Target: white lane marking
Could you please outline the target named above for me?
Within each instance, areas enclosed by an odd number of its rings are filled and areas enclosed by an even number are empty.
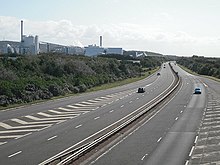
[[[14,127],[8,124],[1,122],[0,121],[0,126],[6,129],[13,129],[26,128],[40,127],[44,127],[50,125],[50,124],[39,125],[35,125],[21,126],[14,126]]]
[[[0,142],[0,145],[6,144],[8,142]]]
[[[125,106],[123,105],[121,105],[121,108]]]
[[[53,118],[39,118],[34,116],[28,115],[26,116],[25,117],[30,119],[39,121],[46,120],[61,120],[69,118],[71,118],[71,119],[75,117],[61,117],[57,118],[59,117]]]
[[[176,117],[175,120],[178,120],[178,117]]]
[[[119,99],[114,100],[117,101],[119,101]]]
[[[146,95],[143,94],[142,96],[144,97]]]
[[[0,136],[0,139],[12,139],[24,136],[22,135],[9,135],[7,136]]]
[[[108,112],[111,113],[115,110],[111,110],[111,111]]]
[[[116,122],[102,129],[86,138],[73,145],[57,154],[41,163],[38,165],[42,165],[46,163],[46,161],[53,159],[69,150],[78,145],[91,138],[92,137],[93,137],[103,131],[106,130],[113,125],[123,120],[128,116],[136,112],[142,108],[143,108],[143,106],[134,111],[130,114],[129,114]],[[182,84],[179,90],[176,94],[176,95],[171,98],[163,107],[147,120],[146,122],[142,124],[139,128],[150,121],[153,118],[166,106],[173,100],[175,96],[179,93],[183,86],[183,84]],[[99,156],[96,160],[91,163],[94,163],[97,159],[98,161],[99,157],[103,157],[101,156],[106,154],[104,152],[103,154]],[[154,99],[150,101],[151,103]],[[136,93],[135,91],[132,93]],[[169,85],[168,89],[170,87]],[[161,95],[160,93],[159,97]],[[113,147],[109,148],[112,149],[112,148]],[[136,130],[138,130],[137,128]]]
[[[197,143],[198,137],[197,135],[194,142],[195,143]]]
[[[132,101],[128,102],[131,103],[132,103]]]
[[[189,160],[187,160],[185,164],[186,165],[190,164],[189,163]]]
[[[189,152],[189,157],[191,157],[194,149],[195,147],[194,145],[191,149],[190,154]]]
[[[23,151],[19,151],[15,153],[8,156],[10,158],[17,155],[21,153]]]
[[[33,122],[27,122],[23,120],[15,118],[13,119],[11,119],[11,120],[20,124],[26,125],[27,124],[43,124],[47,123],[47,124],[51,123],[55,123],[63,121],[67,121],[65,120],[61,120],[47,121]]]
[[[96,120],[100,118],[99,116],[97,117],[95,117],[94,120]]]
[[[42,129],[28,129],[16,130],[12,130],[0,131],[0,134],[15,133],[19,133],[26,132],[32,132],[39,131],[45,128],[40,128]]]
[[[183,113],[183,111],[179,112],[182,113]]]
[[[52,137],[47,139],[47,141],[49,141],[57,137],[57,135],[56,135]]]
[[[76,129],[82,126],[81,124],[75,127]]]
[[[162,138],[161,136],[157,141],[158,142],[160,142]]]
[[[148,154],[145,154],[142,158],[141,160],[143,161],[144,159]]]
[[[203,82],[203,85],[206,87],[208,87],[208,85]]]
[[[138,97],[137,100],[139,99]]]
[[[108,104],[104,104],[100,107],[104,107]]]
[[[15,138],[16,139],[20,139],[21,138],[32,134],[32,132],[31,132],[29,133],[28,133],[22,136]]]

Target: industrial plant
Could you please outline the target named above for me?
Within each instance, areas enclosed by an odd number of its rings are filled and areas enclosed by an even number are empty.
[[[39,37],[38,35],[32,36],[34,35],[24,35],[24,22],[25,21],[21,20],[21,32],[20,36],[21,38],[20,42],[12,41],[0,41],[0,54],[11,54],[32,55],[36,55],[40,53],[58,53],[74,55],[78,55],[95,56],[105,54],[118,54],[123,55],[123,49],[121,48],[108,48],[103,47],[103,36],[100,36],[100,44],[98,47],[96,44],[90,45],[84,47],[72,46],[68,46],[51,43],[42,41],[39,41]]]

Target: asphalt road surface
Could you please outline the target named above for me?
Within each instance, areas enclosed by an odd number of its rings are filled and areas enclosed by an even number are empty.
[[[132,112],[157,96],[171,85],[174,81],[174,77],[167,63],[165,68],[160,69],[161,76],[154,75],[138,82],[119,87],[101,91],[50,101],[44,103],[12,109],[0,112],[0,156],[1,164],[5,164],[9,165],[13,164],[20,165],[38,164],[60,152],[71,146],[82,143],[84,139],[88,137]],[[183,106],[187,105],[185,101],[190,101],[192,96],[192,82],[194,85],[197,81],[188,76],[182,88],[186,90],[179,98],[181,105],[177,104],[173,104],[178,107],[176,110],[169,111],[163,110],[164,116],[160,118],[157,117],[159,121],[148,125],[150,133],[144,131],[147,136],[137,136],[143,148],[149,144],[152,152],[155,147],[154,140],[164,136],[164,131],[161,129],[167,129],[172,126],[175,121],[169,118],[176,116],[181,115],[180,110],[185,109]],[[190,106],[194,106],[196,102],[200,102],[200,97],[205,99],[205,92],[200,96],[195,96],[194,102],[192,102]],[[138,147],[134,147],[131,153],[136,152],[135,148],[140,150],[136,154],[151,153]],[[146,91],[145,93],[137,93],[137,87],[145,87]],[[122,160],[129,160],[125,155],[120,153]],[[112,157],[117,165],[120,161]],[[148,143],[145,143],[144,139],[149,139]],[[136,146],[138,146],[135,142],[131,142]],[[104,161],[108,164],[109,164],[109,161]],[[198,111],[201,109],[197,106]],[[136,163],[136,156],[134,158],[134,159]],[[167,124],[162,122],[168,122]],[[188,82],[191,84],[186,84]]]
[[[86,163],[89,164],[104,165],[102,164],[120,165],[124,164],[129,165],[143,165],[177,165],[186,164],[192,155],[196,140],[199,126],[203,116],[203,113],[207,104],[207,86],[202,78],[188,74],[177,66],[174,66],[174,70],[178,71],[179,74],[182,79],[182,85],[177,94],[155,115],[127,136],[122,138],[120,141],[107,149]],[[202,90],[202,94],[194,94],[194,88],[199,86]]]

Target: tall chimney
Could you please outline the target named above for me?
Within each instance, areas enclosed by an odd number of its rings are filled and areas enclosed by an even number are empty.
[[[21,20],[21,42],[23,42],[23,20]]]
[[[102,47],[102,36],[100,36],[100,47]]]

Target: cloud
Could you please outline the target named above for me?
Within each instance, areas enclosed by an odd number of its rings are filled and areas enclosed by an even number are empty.
[[[183,31],[175,31],[169,32],[157,27],[134,24],[122,23],[117,24],[87,25],[74,25],[72,21],[67,20],[53,21],[33,21],[24,19],[24,34],[29,35],[39,35],[40,41],[51,42],[66,45],[72,45],[85,46],[89,44],[99,44],[99,36],[102,35],[103,37],[103,42],[104,46],[109,47],[121,47],[125,49],[147,50],[154,51],[166,54],[186,54],[190,55],[195,54],[201,54],[210,52],[216,55],[220,50],[219,46],[220,42],[218,38],[197,38]],[[0,40],[4,39],[7,40],[20,40],[20,19],[14,17],[10,17],[0,16]],[[166,13],[162,13],[165,17],[169,17]]]

